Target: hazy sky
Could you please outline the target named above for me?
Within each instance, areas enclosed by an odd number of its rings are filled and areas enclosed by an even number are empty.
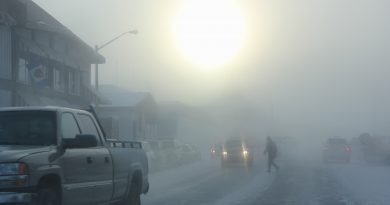
[[[107,60],[107,64],[101,66],[102,83],[115,84],[131,90],[151,91],[159,100],[179,100],[190,103],[203,103],[207,99],[218,98],[232,92],[241,92],[267,102],[268,110],[272,107],[275,120],[286,128],[293,127],[302,131],[303,127],[320,130],[320,125],[340,133],[354,134],[366,130],[375,129],[379,133],[388,134],[390,119],[390,99],[389,94],[390,80],[390,0],[272,0],[241,0],[236,2],[245,19],[246,31],[245,41],[241,48],[229,63],[212,71],[204,71],[186,59],[178,47],[172,29],[179,7],[184,0],[69,0],[65,1],[53,0],[33,0],[91,45],[103,43],[121,32],[136,28],[140,33],[135,36],[127,36],[101,51]]]

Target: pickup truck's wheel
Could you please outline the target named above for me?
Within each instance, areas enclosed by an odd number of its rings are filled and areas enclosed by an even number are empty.
[[[43,188],[38,191],[37,205],[60,205],[60,202],[59,197],[56,191],[53,190],[48,188]]]
[[[140,190],[138,185],[137,184],[133,182],[131,185],[130,189],[128,193],[127,200],[126,198],[125,203],[124,205],[141,205],[140,193],[139,190]]]

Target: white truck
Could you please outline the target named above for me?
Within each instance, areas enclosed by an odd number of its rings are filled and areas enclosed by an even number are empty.
[[[140,195],[148,192],[149,187],[148,176],[148,164],[146,155],[142,148],[141,143],[128,141],[112,141],[107,139],[99,123],[93,113],[87,111],[57,107],[27,107],[23,108],[0,108],[0,204],[14,204],[63,205],[112,204],[136,205],[141,204]]]

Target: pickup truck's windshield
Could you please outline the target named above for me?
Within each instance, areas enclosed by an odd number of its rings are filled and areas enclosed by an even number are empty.
[[[56,144],[55,112],[45,111],[9,111],[7,112],[0,112],[0,145],[52,145]]]

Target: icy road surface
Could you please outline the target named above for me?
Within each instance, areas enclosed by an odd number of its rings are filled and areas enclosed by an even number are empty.
[[[388,194],[390,187],[390,169],[385,166],[370,166],[353,162],[349,164],[322,164],[319,160],[315,162],[305,160],[289,159],[278,159],[282,170],[278,173],[266,173],[264,157],[259,157],[253,169],[237,166],[238,167],[221,168],[218,160],[204,160],[193,164],[150,175],[151,191],[142,197],[142,204],[147,205],[255,205],[261,204],[268,205],[280,205],[284,204],[295,205],[343,205],[390,204],[390,198]]]

